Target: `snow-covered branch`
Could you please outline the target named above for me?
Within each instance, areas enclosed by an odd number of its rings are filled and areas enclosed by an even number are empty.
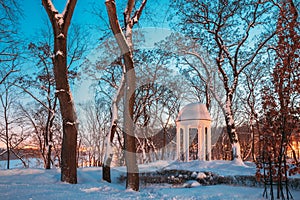
[[[134,14],[132,18],[132,25],[136,24],[136,22],[137,24],[139,20],[143,10],[147,2],[147,0],[143,0],[143,1],[140,7]]]
[[[76,3],[77,3],[77,0],[68,0],[66,4],[65,8],[62,14],[63,16],[63,21],[64,23],[63,28],[63,32],[66,33],[71,21],[71,17],[72,18]]]
[[[109,20],[111,28],[116,39],[119,47],[120,47],[122,54],[123,55],[131,51],[130,50],[130,49],[125,37],[122,31],[121,27],[119,23],[118,16],[117,18],[116,4],[114,0],[108,0],[105,2],[107,11],[109,16]]]

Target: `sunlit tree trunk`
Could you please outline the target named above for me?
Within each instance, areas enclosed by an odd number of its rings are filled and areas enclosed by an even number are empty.
[[[75,108],[68,80],[67,57],[67,40],[68,30],[77,0],[68,0],[65,7],[64,11],[60,14],[55,8],[51,0],[42,0],[42,3],[47,13],[52,25],[54,37],[54,58],[53,56],[55,82],[56,84],[56,94],[59,100],[60,107],[63,124],[63,136],[61,156],[61,180],[70,183],[77,183],[76,147],[77,145],[77,135],[78,131],[77,126],[77,117],[75,112]]]
[[[124,12],[125,28],[125,34],[122,29],[121,29],[117,15],[116,4],[114,0],[106,0],[106,4],[107,12],[109,17],[110,25],[122,54],[125,67],[124,74],[125,81],[124,96],[124,136],[125,158],[127,170],[127,175],[126,188],[131,189],[137,191],[139,190],[139,183],[138,168],[136,158],[136,146],[133,120],[135,97],[136,76],[134,67],[133,54],[132,29],[134,24],[137,23],[141,15],[143,9],[147,1],[145,0],[141,3],[141,7],[132,15],[133,9],[135,5],[135,0],[128,0],[126,8]]]
[[[125,81],[124,74],[123,74],[121,79],[119,88],[115,97],[113,100],[111,107],[111,125],[109,131],[109,133],[106,140],[106,151],[104,160],[103,165],[103,180],[106,180],[107,182],[111,182],[110,169],[111,161],[112,163],[113,153],[112,144],[115,133],[117,128],[118,114],[118,104],[124,94],[124,89]]]

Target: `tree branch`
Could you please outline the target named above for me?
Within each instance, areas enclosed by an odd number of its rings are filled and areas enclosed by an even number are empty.
[[[62,14],[63,16],[64,21],[63,26],[63,32],[66,34],[68,31],[68,27],[70,26],[71,18],[72,18],[76,3],[77,3],[77,0],[68,0],[64,10]]]
[[[111,28],[116,39],[119,47],[120,47],[122,54],[123,55],[124,55],[129,52],[130,52],[129,46],[124,35],[120,26],[119,21],[117,15],[115,0],[106,0],[106,2],[105,2]]]
[[[132,18],[132,25],[136,24],[136,22],[137,24],[139,20],[143,10],[147,2],[147,0],[143,0],[143,1],[140,7],[134,14]]]
[[[129,24],[131,20],[130,17],[134,6],[134,2],[136,1],[132,0],[128,0],[126,8],[124,12],[124,17],[125,27]],[[130,25],[131,27],[133,26],[131,25]]]
[[[34,99],[38,102],[44,107],[48,110],[51,110],[47,105],[36,97],[29,91],[25,88],[21,86],[14,83],[13,84],[13,85],[21,89],[28,94]]]
[[[258,47],[251,57],[250,58],[249,60],[248,58],[248,62],[247,62],[239,69],[237,73],[240,74],[247,66],[251,64],[260,51],[270,39],[272,39],[277,33],[277,31],[274,31],[274,32],[261,43],[260,43]]]
[[[4,82],[11,73],[19,71],[17,70],[11,70],[7,73],[6,74],[2,79],[0,82],[0,85]]]
[[[42,4],[44,7],[50,19],[52,19],[56,16],[54,15],[59,13],[58,12],[53,4],[51,0],[42,0]],[[52,20],[51,21],[52,23]]]

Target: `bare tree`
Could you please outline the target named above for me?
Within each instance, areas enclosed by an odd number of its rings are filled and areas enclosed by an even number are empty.
[[[60,146],[61,139],[60,141],[55,138],[60,138],[60,131],[58,123],[60,123],[59,119],[54,117],[55,110],[48,109],[44,107],[39,104],[33,103],[35,104],[29,104],[25,106],[21,105],[19,106],[20,114],[24,119],[24,123],[27,123],[27,126],[29,126],[31,131],[30,142],[31,140],[31,146],[36,146],[39,150],[40,155],[43,160],[44,168],[49,170],[54,163],[54,158],[57,157],[56,151],[53,152],[53,149],[58,149],[55,147]],[[32,108],[29,107],[32,106]]]
[[[232,147],[232,159],[241,159],[240,147],[234,114],[233,101],[242,72],[249,66],[251,66],[253,62],[271,38],[275,35],[275,31],[262,31],[260,36],[256,38],[250,36],[254,28],[259,28],[269,16],[267,13],[272,7],[268,2],[264,3],[257,1],[245,2],[247,1],[219,1],[214,4],[209,2],[195,1],[179,1],[174,4],[179,8],[176,14],[181,17],[182,22],[178,25],[186,35],[197,40],[202,45],[208,48],[210,54],[215,60],[215,64],[218,70],[219,76],[223,83],[223,87],[225,91],[225,98],[218,97],[222,102],[223,109],[227,130]],[[254,44],[253,48],[248,48],[250,44]],[[189,8],[190,12],[186,13]]]
[[[68,0],[64,10],[61,14],[57,11],[51,0],[42,0],[42,3],[48,15],[50,21],[52,25],[54,37],[54,74],[56,86],[56,94],[59,100],[61,113],[63,124],[63,139],[62,144],[61,167],[61,181],[67,181],[65,182],[76,184],[77,182],[77,161],[76,157],[78,128],[77,119],[75,108],[70,88],[68,78],[67,53],[67,43],[68,29],[70,25],[72,16],[77,2],[77,0]]]
[[[110,167],[112,160],[113,152],[112,145],[115,134],[117,130],[118,122],[118,105],[120,101],[124,94],[125,79],[123,74],[122,77],[120,81],[120,84],[118,88],[115,96],[113,100],[112,99],[111,112],[111,124],[107,138],[106,145],[106,153],[104,158],[103,169],[103,179],[109,182],[111,182],[110,173]]]
[[[44,161],[44,165],[46,169],[50,169],[52,161],[53,134],[53,127],[56,110],[57,102],[57,97],[54,93],[54,76],[52,70],[51,52],[49,44],[41,44],[41,46],[37,46],[33,43],[29,43],[29,49],[34,57],[38,60],[37,65],[41,69],[37,75],[37,77],[32,78],[35,80],[26,80],[22,79],[22,81],[35,88],[39,88],[43,97],[47,97],[43,100],[45,98],[39,98],[35,96],[23,87],[23,89],[38,101],[42,107],[38,112],[46,111],[46,118],[39,118],[39,119],[44,119],[44,123],[42,120],[39,123],[42,129],[42,134],[40,135],[38,130],[36,133],[43,137],[38,139],[42,140],[41,141],[39,146]],[[36,130],[36,126],[34,122],[31,118],[29,112],[28,114],[24,108],[23,110],[33,126]]]
[[[20,123],[24,123],[20,119],[16,114],[17,113],[15,109],[16,107],[18,95],[17,91],[9,81],[11,79],[7,78],[2,85],[3,89],[0,94],[1,116],[0,132],[0,136],[1,142],[5,143],[6,149],[2,154],[6,153],[7,159],[7,169],[11,168],[10,167],[11,154],[12,154],[23,162],[23,163],[26,168],[26,164],[22,157],[15,151],[26,138],[26,135]]]
[[[85,159],[83,155],[81,159],[87,160],[89,166],[102,166],[104,155],[104,151],[106,134],[109,130],[108,123],[109,125],[109,110],[107,105],[103,102],[96,103],[95,101],[89,101],[80,105],[82,114],[86,117],[80,120],[82,121],[81,133],[80,138],[81,136],[81,143],[83,148],[86,148]]]
[[[135,102],[134,121],[137,130],[137,138],[139,155],[142,163],[160,159],[160,158],[164,158],[165,149],[171,141],[168,136],[168,132],[170,124],[174,124],[181,102],[180,100],[183,88],[182,87],[182,83],[179,77],[175,74],[173,69],[168,68],[169,60],[167,59],[169,52],[161,53],[162,49],[144,50],[140,49],[135,51],[135,61],[137,69],[138,85],[136,92]]]
[[[106,0],[106,6],[109,18],[110,25],[113,33],[116,39],[122,54],[125,67],[124,73],[125,83],[125,87],[124,94],[125,92],[124,107],[124,124],[125,146],[125,155],[127,171],[127,177],[126,188],[131,189],[138,191],[139,189],[139,184],[138,167],[136,161],[136,148],[134,132],[133,119],[134,104],[135,100],[135,81],[136,77],[134,67],[133,52],[132,29],[133,27],[138,21],[146,4],[147,0],[143,0],[139,8],[133,13],[133,10],[136,3],[134,0],[128,0],[126,8],[124,12],[124,24],[125,28],[124,33],[119,23],[116,8],[116,4],[114,0]]]
[[[276,198],[288,199],[292,198],[289,190],[288,177],[288,173],[293,174],[299,170],[299,164],[296,159],[293,163],[297,165],[289,169],[287,154],[287,150],[293,133],[298,133],[300,129],[299,122],[300,124],[299,114],[300,110],[299,103],[300,93],[299,82],[299,72],[300,66],[299,62],[300,50],[300,42],[298,12],[296,5],[293,0],[283,1],[275,5],[280,8],[277,24],[277,36],[278,40],[277,44],[274,48],[276,62],[272,73],[270,85],[266,85],[263,91],[263,118],[264,122],[260,139],[262,143],[261,152],[257,165],[257,177],[264,179],[265,188],[264,195],[268,195],[267,187],[270,185],[270,191],[271,199],[274,199],[273,185],[277,185],[277,193]]]
[[[0,59],[0,86],[8,77],[8,76],[17,71],[16,66],[9,63],[16,60],[18,56],[18,52],[17,49],[19,41],[17,37],[17,26],[18,15],[20,15],[19,7],[17,1],[13,0],[7,0],[5,1],[1,0],[0,3]]]
[[[85,65],[85,71],[88,76],[98,82],[92,86],[95,88],[95,102],[99,102],[97,107],[104,105],[111,105],[109,110],[110,112],[110,127],[106,134],[105,144],[104,147],[105,153],[103,161],[102,179],[111,182],[110,169],[111,164],[113,159],[114,149],[114,145],[121,153],[123,150],[123,141],[120,134],[120,120],[118,116],[121,109],[119,103],[124,95],[124,73],[123,75],[124,64],[122,63],[122,59],[118,53],[118,47],[115,43],[114,38],[109,38],[104,42],[103,42],[97,52],[101,57],[97,57],[96,64],[93,55],[92,60],[87,59]],[[114,140],[115,136],[119,137],[116,144]],[[122,161],[123,155],[117,157]],[[114,96],[111,94],[115,93]]]
[[[38,109],[35,111],[22,107],[23,113],[35,130],[37,123],[40,128],[39,131],[35,131],[36,135],[39,139],[38,147],[39,147],[44,163],[45,169],[50,169],[53,162],[53,157],[52,150],[55,145],[53,139],[58,132],[55,132],[56,128],[56,124],[54,123],[60,120],[55,120],[57,109],[57,96],[55,93],[55,80],[53,71],[54,59],[51,49],[53,39],[51,31],[51,27],[48,23],[48,30],[41,32],[44,37],[39,41],[35,43],[31,42],[28,46],[29,61],[30,59],[36,66],[36,73],[29,73],[19,78],[19,84],[15,85],[20,88],[37,102],[39,103]],[[71,41],[68,46],[68,76],[69,80],[74,80],[77,76],[76,67],[74,67],[76,61],[80,59],[85,51],[86,44],[84,44],[85,38],[80,36],[80,28],[77,26],[70,27],[75,31],[68,35]],[[32,113],[38,116],[36,120],[32,117]],[[39,115],[38,113],[43,113],[44,117]]]

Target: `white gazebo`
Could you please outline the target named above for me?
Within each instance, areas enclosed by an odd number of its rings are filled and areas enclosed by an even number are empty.
[[[193,153],[196,154],[196,159],[201,160],[211,160],[211,118],[205,104],[199,103],[191,103],[182,108],[178,115],[176,122],[176,127],[177,131],[176,136],[177,146],[176,150],[177,159],[185,161],[191,160],[190,155],[190,149],[194,149]],[[195,160],[195,155],[193,156]],[[194,132],[194,134],[191,133]]]

